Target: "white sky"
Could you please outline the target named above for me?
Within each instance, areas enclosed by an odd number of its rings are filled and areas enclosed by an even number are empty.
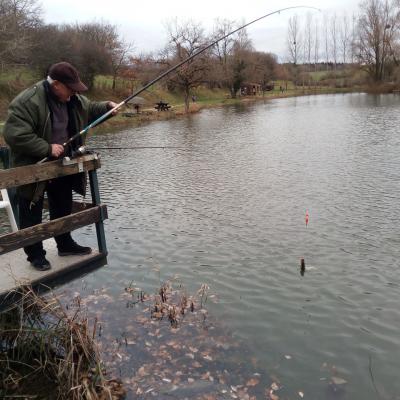
[[[165,22],[176,17],[180,20],[192,19],[197,22],[201,22],[207,34],[211,32],[213,24],[216,18],[224,18],[241,22],[248,22],[261,16],[282,8],[303,5],[312,6],[321,9],[323,13],[331,14],[335,13],[339,17],[347,13],[349,17],[358,10],[359,0],[312,0],[302,1],[288,0],[284,2],[277,0],[264,1],[260,0],[185,0],[170,0],[164,1],[154,0],[41,0],[43,8],[45,23],[63,23],[103,21],[116,25],[125,40],[134,44],[135,53],[148,52],[155,52],[163,48],[167,40],[165,29]],[[286,42],[288,20],[293,15],[304,16],[310,11],[322,20],[322,15],[317,11],[298,8],[274,15],[249,26],[247,30],[255,48],[260,51],[273,52],[283,59],[287,53]]]

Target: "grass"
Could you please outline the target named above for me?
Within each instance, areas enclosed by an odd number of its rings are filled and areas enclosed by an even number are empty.
[[[75,304],[73,311],[68,312],[54,296],[44,298],[37,296],[29,287],[16,294],[21,298],[6,312],[0,313],[0,397],[45,398],[81,400],[118,399],[124,397],[124,392],[120,383],[115,380],[109,380],[106,375],[95,340],[97,320],[90,324],[88,318],[83,315],[79,304]]]
[[[29,84],[34,82],[40,78],[36,72],[29,69],[25,67],[14,67],[13,69],[2,71],[0,73],[0,83],[6,83],[12,81],[20,81]]]

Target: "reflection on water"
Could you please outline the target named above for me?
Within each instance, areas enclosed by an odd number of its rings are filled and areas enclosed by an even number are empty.
[[[378,395],[383,398],[398,398],[400,387],[397,377],[400,318],[398,305],[399,290],[399,208],[400,148],[398,130],[400,118],[398,97],[351,94],[282,99],[255,105],[207,110],[186,119],[158,122],[138,128],[91,139],[91,144],[98,147],[173,146],[179,149],[133,149],[102,151],[102,168],[99,172],[103,200],[109,207],[109,219],[106,224],[110,265],[85,278],[86,284],[94,288],[105,286],[117,299],[121,289],[133,281],[144,290],[151,291],[163,280],[178,275],[192,291],[205,282],[218,294],[220,302],[209,306],[209,313],[224,323],[236,338],[246,342],[250,352],[270,375],[277,376],[286,388],[286,397],[296,399],[300,390],[308,398],[376,399]],[[122,304],[119,315],[114,304],[111,329],[115,335],[120,334],[126,322]],[[81,242],[93,243],[93,229],[87,228],[81,231]],[[331,390],[332,375],[337,379],[341,390]],[[305,259],[306,269],[302,277],[300,268],[300,258]],[[71,290],[79,290],[80,282],[69,285]],[[306,209],[309,213],[309,225],[305,225]]]

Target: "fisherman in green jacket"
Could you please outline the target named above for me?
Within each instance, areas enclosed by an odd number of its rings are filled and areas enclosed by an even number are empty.
[[[46,157],[56,159],[62,156],[71,156],[76,149],[82,145],[82,137],[77,138],[65,148],[63,144],[72,136],[112,108],[117,105],[113,102],[93,102],[78,93],[88,90],[86,86],[81,82],[78,72],[75,67],[66,62],[61,62],[51,66],[46,80],[40,82],[20,93],[10,104],[7,118],[4,128],[4,139],[11,149],[11,162],[13,167],[33,164]],[[83,173],[59,178],[46,182],[37,183],[21,186],[17,188],[20,230],[42,223],[43,199],[44,192],[46,189],[49,203],[50,219],[56,219],[71,214],[72,208],[72,190],[84,196],[86,187],[86,178]],[[86,254],[91,253],[91,248],[78,245],[69,232],[55,237],[59,256]],[[35,269],[43,271],[51,268],[49,261],[45,257],[46,252],[41,241],[24,248],[28,260]]]

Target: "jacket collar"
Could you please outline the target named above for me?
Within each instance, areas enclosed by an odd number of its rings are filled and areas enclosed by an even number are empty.
[[[50,98],[57,102],[59,100],[58,99],[54,94],[51,89],[50,85],[47,80],[43,80],[43,86],[46,94],[47,102],[48,102]],[[69,102],[66,103],[68,107],[69,108],[79,106],[77,107],[82,108],[82,104],[81,100],[78,95],[72,95]]]

